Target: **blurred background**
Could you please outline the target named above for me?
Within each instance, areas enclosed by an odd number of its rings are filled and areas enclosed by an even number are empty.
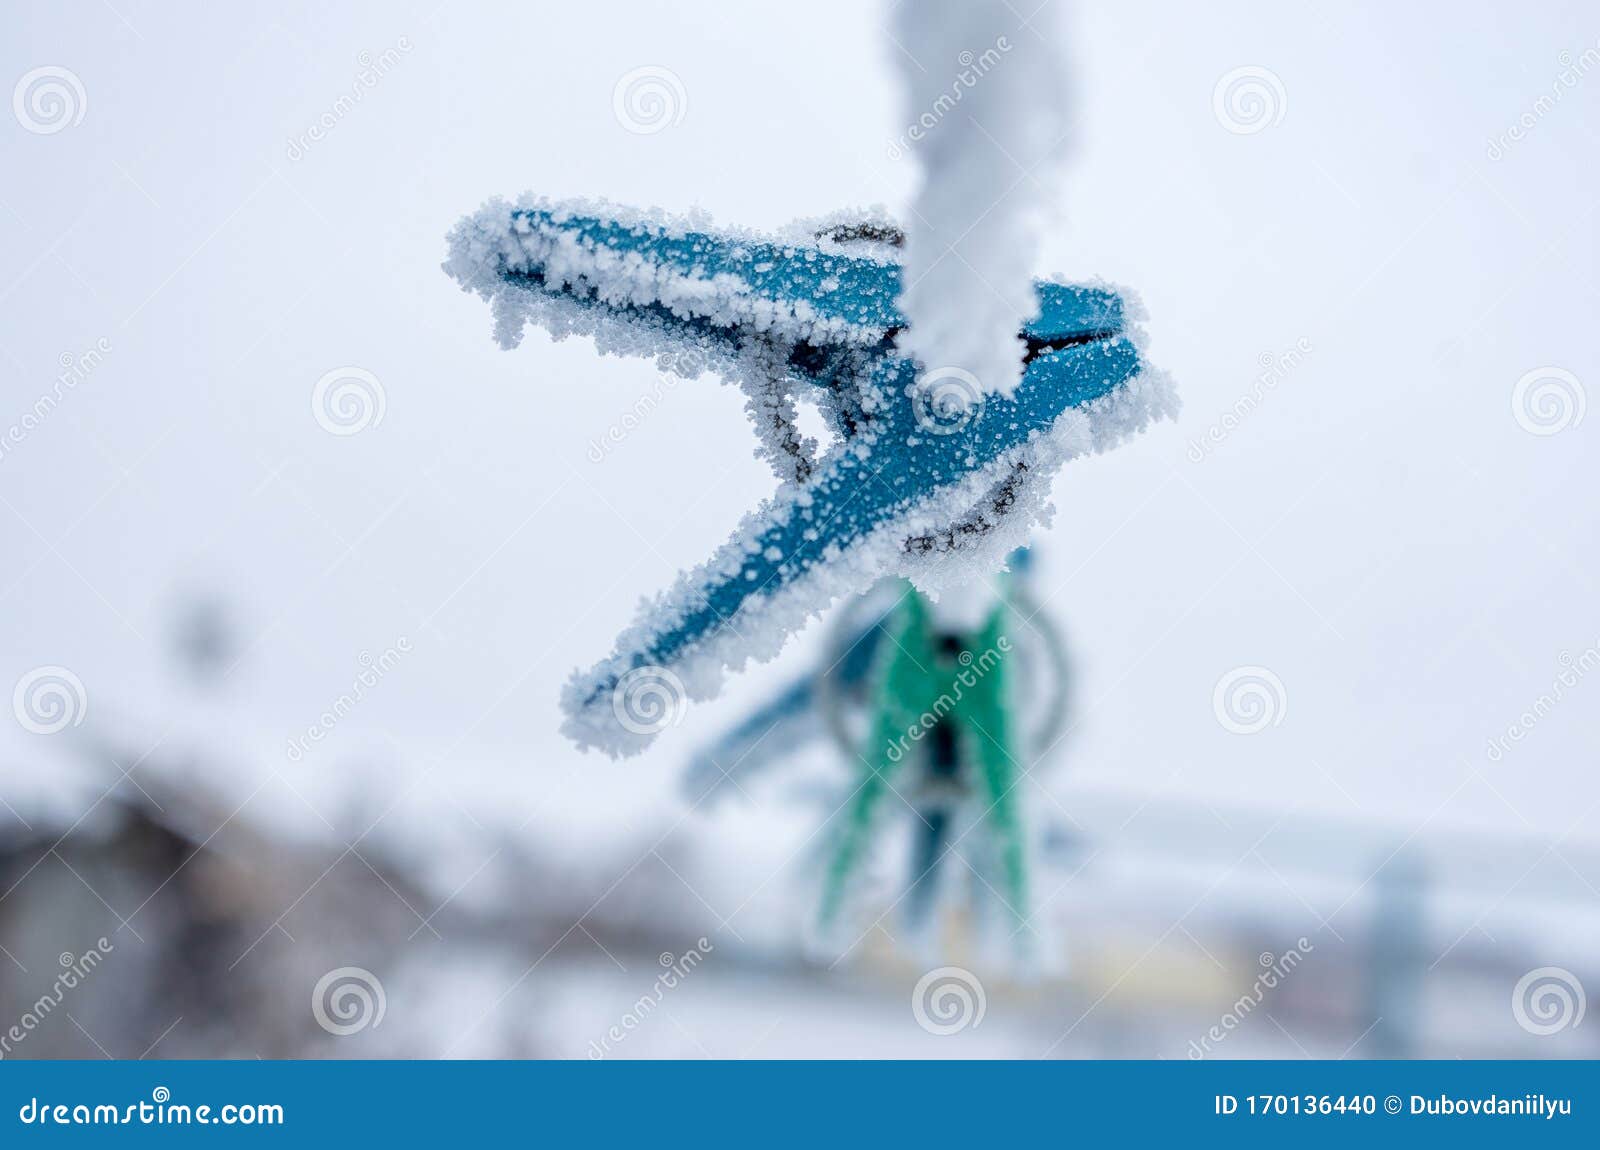
[[[1034,549],[1034,592],[1070,651],[1070,732],[1022,785],[1036,861],[1026,969],[980,937],[957,899],[915,944],[898,917],[905,845],[889,835],[844,951],[821,959],[807,943],[829,804],[852,771],[824,740],[737,788],[690,786],[690,759],[823,656],[829,628],[816,625],[627,763],[577,753],[557,732],[560,683],[604,654],[640,599],[710,552],[772,485],[731,387],[662,381],[649,362],[598,358],[586,340],[495,348],[487,309],[439,271],[447,227],[490,195],[599,196],[763,228],[857,203],[902,210],[916,187],[883,4],[151,4],[8,5],[0,70],[14,97],[0,136],[0,688],[0,1053],[7,1057],[1595,1057],[1600,1037],[1584,996],[1600,987],[1600,673],[1594,388],[1600,18],[1580,2],[1409,11],[1375,3],[1073,6],[1062,14],[1078,122],[1058,223],[1036,254],[1039,272],[1133,285],[1149,307],[1150,358],[1178,378],[1184,414],[1111,454],[1067,466]],[[367,406],[340,416],[318,399],[354,379]],[[1036,0],[1019,0],[1012,38],[1028,37]]]

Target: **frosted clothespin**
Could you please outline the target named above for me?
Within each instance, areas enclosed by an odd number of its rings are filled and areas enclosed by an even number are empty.
[[[564,691],[565,730],[576,742],[618,755],[639,752],[692,700],[714,696],[726,671],[775,656],[787,637],[841,596],[866,590],[884,576],[903,576],[928,589],[994,572],[1047,511],[1048,483],[1065,459],[1109,448],[1176,408],[1169,380],[1142,363],[1137,304],[1110,286],[1037,282],[1037,315],[1017,317],[1023,378],[1011,395],[988,394],[982,383],[956,365],[917,364],[899,354],[901,272],[894,225],[885,219],[831,219],[769,237],[598,203],[557,203],[526,197],[515,205],[493,200],[453,229],[446,271],[492,303],[499,342],[514,347],[530,322],[556,336],[590,335],[601,353],[654,357],[662,367],[691,377],[709,370],[739,385],[780,484],[716,552],[649,603],[607,658],[572,677]],[[834,432],[834,443],[822,454],[794,428],[794,397],[804,388]]]

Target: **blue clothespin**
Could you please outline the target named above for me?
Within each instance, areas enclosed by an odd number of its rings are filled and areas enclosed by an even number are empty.
[[[998,567],[1046,511],[1049,480],[1066,458],[1111,447],[1177,407],[1168,379],[1142,363],[1135,305],[1109,286],[1038,282],[1036,316],[1019,318],[1019,350],[1027,366],[1013,395],[992,394],[958,365],[920,365],[898,354],[900,271],[896,228],[885,219],[837,217],[768,237],[599,203],[555,203],[526,197],[515,205],[493,200],[453,229],[446,271],[492,303],[499,342],[514,347],[530,322],[556,336],[589,335],[602,353],[653,356],[663,368],[694,377],[707,369],[739,384],[780,485],[717,552],[650,603],[605,660],[568,681],[564,730],[581,745],[634,754],[680,717],[687,700],[715,695],[725,670],[774,656],[788,636],[836,600],[892,574],[925,586],[968,579]],[[836,441],[821,454],[794,427],[794,396],[802,389],[818,404]]]

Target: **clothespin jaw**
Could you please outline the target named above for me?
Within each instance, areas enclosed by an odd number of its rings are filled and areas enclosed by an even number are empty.
[[[725,670],[775,656],[785,639],[842,595],[863,591],[885,575],[905,576],[922,586],[975,577],[997,567],[1044,514],[1050,478],[1065,459],[1110,447],[1176,408],[1167,378],[1142,364],[1134,307],[1107,285],[1038,284],[1036,316],[1018,318],[1023,377],[1011,396],[993,395],[958,365],[919,365],[897,353],[901,269],[886,221],[848,231],[823,226],[769,238],[602,204],[558,204],[529,199],[516,206],[494,201],[456,227],[445,268],[462,286],[491,300],[501,344],[514,347],[529,322],[555,335],[589,334],[603,353],[653,356],[664,368],[693,376],[708,369],[739,385],[781,484],[716,553],[656,598],[595,668],[575,674],[564,691],[565,731],[580,744],[626,755],[642,750],[688,701],[714,695]],[[792,428],[793,395],[804,386],[817,401],[837,440],[818,457]]]

